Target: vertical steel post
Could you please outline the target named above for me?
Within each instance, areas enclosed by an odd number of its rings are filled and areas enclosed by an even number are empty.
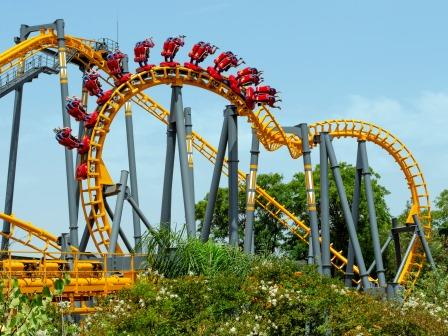
[[[186,139],[185,122],[182,99],[181,86],[172,85],[172,102],[174,102],[174,111],[170,112],[174,114],[175,119],[179,154],[179,159],[181,174],[182,190],[183,194],[185,215],[187,230],[187,235],[190,237],[195,237],[196,233],[195,212],[195,206],[194,201],[191,197],[192,193],[192,182],[190,179],[190,175],[188,165]]]
[[[369,166],[365,140],[361,140],[359,143],[361,157],[362,169],[362,173],[364,180],[364,186],[366,195],[366,199],[368,208],[370,229],[376,264],[376,270],[379,282],[379,286],[385,288],[387,284],[385,276],[385,271],[381,251],[381,246],[379,234],[378,229],[374,198],[371,180],[371,175]]]
[[[351,241],[352,241],[355,256],[357,261],[361,279],[364,289],[371,288],[364,260],[362,255],[362,251],[359,242],[351,211],[348,202],[345,190],[340,172],[339,167],[332,144],[329,137],[325,137],[327,152],[335,181],[339,196],[344,216],[345,221],[347,225]]]
[[[151,225],[149,221],[145,216],[133,199],[131,196],[127,196],[126,199],[132,207],[135,212],[136,210],[136,212],[143,223],[146,227],[149,232],[153,234],[157,233]]]
[[[195,204],[194,178],[193,152],[193,142],[192,127],[191,108],[187,106],[184,110],[185,124],[186,140],[187,154],[188,168],[190,176],[191,186],[191,199],[193,200],[193,204]]]
[[[393,283],[394,283],[398,284],[401,274],[403,271],[406,264],[408,258],[412,250],[416,240],[418,236],[417,231],[417,229],[416,229],[413,234],[407,248],[405,253],[402,259],[402,261],[398,268],[397,272],[393,281]]]
[[[308,251],[307,264],[310,265],[314,264],[315,262],[314,263],[313,247],[311,233],[308,240]]]
[[[136,160],[135,155],[134,136],[133,129],[132,110],[132,106],[130,102],[125,103],[125,113],[126,131],[127,139],[128,159],[129,165],[130,187],[130,192],[134,200],[138,205],[138,184],[137,179]],[[140,252],[141,231],[140,220],[138,215],[133,209],[133,225],[135,250],[138,254]]]
[[[69,234],[67,233],[62,233],[60,237],[61,249],[62,254],[61,255],[61,259],[68,260],[69,262],[70,263],[73,258],[70,253],[70,249]],[[71,265],[70,265],[71,267],[73,266]]]
[[[87,247],[88,242],[90,237],[90,233],[88,228],[88,224],[89,225],[91,224],[87,222],[83,232],[79,246],[79,251],[81,252],[85,252]]]
[[[417,234],[419,237],[425,253],[427,261],[430,265],[433,270],[436,268],[435,263],[433,259],[432,254],[425,236],[425,234],[422,228],[421,227],[418,217],[415,213],[414,215],[412,215],[414,222],[416,226],[416,230]]]
[[[229,198],[229,245],[238,246],[239,239],[238,232],[238,194],[239,190],[238,185],[238,133],[237,120],[238,114],[234,105],[227,105],[226,109],[228,116],[227,120],[228,122],[228,160],[229,174],[228,178]]]
[[[78,234],[75,187],[76,180],[75,182],[73,157],[72,152],[65,148],[66,178],[67,186],[69,218],[70,238],[71,245],[78,248]],[[60,83],[63,123],[63,127],[70,127],[70,119],[65,111],[66,99],[69,95],[68,90],[68,80],[67,71],[66,52],[64,32],[64,21],[60,19],[55,21],[57,34],[58,46]]]
[[[362,170],[360,150],[358,144],[357,153],[355,173],[354,188],[352,202],[351,211],[354,224],[356,230],[357,230],[359,219],[359,211],[361,184],[362,174]],[[353,274],[354,259],[355,257],[351,239],[349,238],[347,257],[347,263],[345,273],[345,285],[352,288],[353,284],[354,272]]]
[[[75,204],[77,223],[78,221],[79,208],[80,196],[80,183],[76,181],[75,182]],[[88,104],[88,92],[83,86],[82,88],[82,94],[81,101],[87,112]],[[84,135],[84,122],[80,120],[78,130],[78,139],[80,139],[81,140]],[[77,154],[76,153],[76,157],[75,170],[77,166],[78,167],[81,162],[81,155]],[[84,236],[84,231],[83,234]]]
[[[23,89],[23,85],[15,89],[15,94],[13,118],[12,124],[10,146],[8,168],[5,201],[4,213],[8,215],[12,214],[15,179],[17,160],[18,146],[20,126],[21,112]],[[1,251],[5,251],[9,250],[9,240],[6,236],[2,236]],[[7,235],[10,233],[10,224],[6,219],[3,223],[3,227],[2,232]]]
[[[171,212],[172,190],[173,177],[174,165],[176,137],[176,131],[173,113],[170,113],[169,120],[167,127],[167,139],[166,152],[165,165],[164,176],[163,189],[161,211],[160,228],[164,230],[171,231]],[[171,112],[174,110],[173,96],[172,95],[171,108]]]
[[[119,229],[119,235],[122,240],[128,251],[128,252],[132,253],[133,250],[132,246],[127,238],[127,237],[121,227]],[[104,203],[106,211],[112,221],[114,220],[114,215],[106,199],[104,199]]]
[[[308,128],[307,123],[303,123],[297,126],[300,128],[302,144],[303,161],[304,167],[306,191],[307,195],[307,208],[310,220],[311,231],[311,235],[313,250],[313,254],[315,262],[318,266],[318,270],[322,275],[322,267],[321,250],[319,238],[319,231],[315,196],[313,176],[311,160],[311,150],[309,145]]]
[[[327,133],[321,133],[320,136],[319,148],[320,150],[320,207],[321,223],[322,245],[322,271],[324,275],[331,277],[331,267],[330,244],[330,235],[329,212],[329,192],[328,169],[328,159],[326,147],[323,137],[328,136]]]
[[[397,270],[402,261],[401,256],[401,249],[400,238],[399,234],[396,230],[398,226],[398,223],[397,218],[392,218],[392,235],[394,242],[394,247],[396,262],[396,263]]]
[[[252,128],[252,136],[250,164],[250,173],[248,174],[248,178],[246,190],[246,221],[244,235],[244,251],[247,253],[251,253],[253,243],[254,227],[253,229],[254,221],[255,202],[256,196],[256,184],[258,164],[259,148],[259,142],[255,128]]]
[[[224,110],[224,117],[223,122],[218,149],[214,165],[214,168],[209,192],[204,221],[201,232],[201,241],[206,242],[209,238],[215,205],[221,176],[222,170],[226,149],[228,137],[228,118]]]
[[[119,234],[122,215],[123,206],[125,198],[128,175],[128,172],[122,169],[120,179],[120,190],[117,196],[115,208],[112,225],[112,230],[108,252],[111,253],[115,253]]]
[[[391,242],[392,241],[392,237],[390,234],[381,248],[381,254],[384,254],[385,251]],[[376,260],[373,260],[372,264],[369,267],[367,271],[370,274],[373,270],[373,269],[376,265]]]

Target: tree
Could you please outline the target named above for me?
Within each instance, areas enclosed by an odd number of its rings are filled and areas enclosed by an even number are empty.
[[[436,199],[435,202],[436,209],[431,212],[432,218],[432,224],[434,228],[438,231],[439,235],[444,237],[445,243],[448,247],[448,189],[444,189]]]
[[[268,213],[257,204],[255,212],[255,251],[282,252],[296,258],[305,258],[308,249],[307,245],[300,241]],[[306,222],[309,222],[306,203],[306,193],[304,173],[296,173],[289,182],[284,182],[282,175],[277,173],[271,174],[260,174],[257,179],[257,184],[264,189],[290,211]],[[335,183],[329,175],[330,218],[331,238],[334,247],[347,253],[348,234]],[[379,183],[380,175],[372,171],[372,184],[377,218],[381,241],[385,241],[390,229],[391,217],[384,197],[389,194],[388,190]],[[212,221],[212,238],[223,241],[228,234],[228,219],[227,215],[228,207],[228,188],[219,188],[215,211]],[[373,253],[366,200],[362,182],[362,188],[359,212],[358,235],[366,263],[373,261]],[[340,167],[341,174],[346,190],[348,200],[351,204],[354,186],[355,167],[341,162]],[[208,195],[196,205],[196,217],[200,222],[199,227],[202,227]],[[243,228],[245,221],[245,192],[240,191],[240,223]],[[319,201],[320,191],[319,175],[320,171],[318,164],[313,173],[316,192],[316,200]],[[241,241],[243,238],[243,231],[241,228],[240,233]]]

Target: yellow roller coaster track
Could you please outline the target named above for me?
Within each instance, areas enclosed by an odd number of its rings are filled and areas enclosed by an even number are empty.
[[[81,186],[83,207],[86,219],[95,223],[91,230],[91,236],[99,252],[107,251],[110,227],[102,199],[102,185],[111,183],[101,157],[103,146],[111,123],[116,113],[126,101],[131,100],[146,110],[162,122],[167,123],[169,112],[155,101],[142,92],[149,87],[162,84],[175,85],[193,85],[213,92],[225,98],[237,107],[240,116],[245,116],[256,130],[260,141],[267,150],[272,151],[286,145],[293,159],[301,156],[301,140],[294,135],[285,133],[266,106],[254,111],[247,109],[245,102],[224,84],[211,78],[207,73],[197,72],[181,67],[173,68],[155,67],[151,71],[134,75],[131,80],[116,88],[110,100],[102,108],[97,124],[92,133],[91,148],[88,155],[89,177]],[[322,131],[329,132],[333,138],[346,137],[361,139],[375,143],[387,151],[395,160],[404,174],[411,193],[412,208],[409,215],[418,214],[425,228],[426,234],[430,233],[430,219],[429,198],[423,174],[412,154],[401,141],[384,129],[366,122],[351,120],[330,120],[309,125],[311,139]],[[57,47],[57,40],[53,30],[48,30],[13,47],[0,55],[0,74],[23,61],[43,49]],[[282,224],[292,231],[297,236],[306,242],[310,231],[308,226],[285,208],[261,188],[257,186],[257,202]],[[94,50],[95,41],[66,36],[66,47],[78,52],[77,59],[89,66],[96,66],[108,73],[101,51]],[[415,244],[405,268],[400,277],[400,283],[412,288],[423,266],[423,258],[419,245]],[[193,131],[194,147],[210,161],[214,162],[217,150]],[[332,249],[332,261],[336,268],[343,269],[347,262],[346,258],[338,251]],[[245,179],[245,174],[240,171],[239,176],[242,183]],[[223,170],[227,170],[226,163]]]

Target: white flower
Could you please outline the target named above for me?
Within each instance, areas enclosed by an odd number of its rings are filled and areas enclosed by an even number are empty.
[[[236,334],[236,329],[237,328],[233,327],[231,328],[230,328],[229,332],[232,334]]]

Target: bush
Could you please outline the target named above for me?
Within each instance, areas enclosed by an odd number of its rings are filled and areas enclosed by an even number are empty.
[[[328,335],[331,331],[331,335],[448,335],[448,323],[420,305],[402,307],[396,302],[383,301],[373,296],[346,289],[339,281],[319,276],[313,267],[305,266],[284,258],[249,257],[234,249],[209,243],[203,245],[197,241],[179,242],[175,254],[169,254],[169,261],[162,262],[156,254],[150,256],[148,263],[151,267],[135,286],[103,300],[99,305],[100,311],[86,318],[83,324],[83,332],[87,335]],[[160,274],[163,269],[167,270],[169,278]],[[165,244],[164,248],[173,246]]]

